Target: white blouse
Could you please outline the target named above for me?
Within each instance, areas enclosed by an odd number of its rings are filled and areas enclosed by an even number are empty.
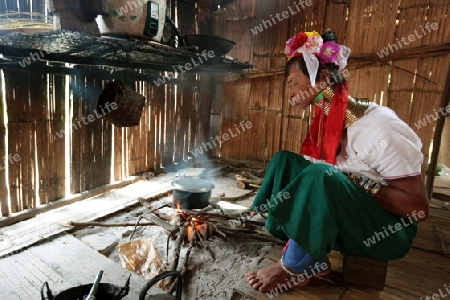
[[[395,112],[389,108],[384,106],[380,106],[375,103],[371,103],[364,116],[347,128],[347,137],[342,141],[340,154],[336,159],[335,167],[343,172],[363,175],[380,182],[386,184],[385,179],[393,179],[421,174],[421,167],[423,160],[423,155],[421,151],[422,145],[421,140],[411,128],[397,116]],[[305,155],[305,158],[315,163],[324,163],[323,161],[314,159]]]

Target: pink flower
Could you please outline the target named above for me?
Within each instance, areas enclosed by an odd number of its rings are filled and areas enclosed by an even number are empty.
[[[340,50],[340,46],[334,42],[332,41],[327,41],[329,42],[324,43],[321,49],[319,56],[321,64],[332,63],[336,63],[338,55]]]

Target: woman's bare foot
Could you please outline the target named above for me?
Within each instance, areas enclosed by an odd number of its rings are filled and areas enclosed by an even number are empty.
[[[309,277],[305,276],[304,274],[297,277],[290,276],[284,271],[279,262],[277,262],[265,268],[247,273],[245,276],[248,282],[254,289],[262,292],[266,292],[278,288],[282,290],[285,289],[296,287],[306,286],[310,281]]]
[[[327,275],[331,273],[331,263],[329,259],[328,258],[326,263],[327,265],[327,269],[325,270],[323,270],[315,275],[319,276],[323,276]]]

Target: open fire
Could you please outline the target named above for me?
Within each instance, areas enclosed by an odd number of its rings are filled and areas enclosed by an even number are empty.
[[[220,206],[214,204],[210,204],[206,207],[201,209],[188,210],[182,209],[179,201],[169,201],[160,207],[156,208],[151,206],[144,198],[140,202],[150,210],[145,218],[166,229],[169,233],[167,245],[167,263],[162,271],[167,271],[180,270],[183,276],[188,272],[189,257],[193,249],[197,247],[207,250],[210,254],[213,260],[215,260],[215,255],[208,244],[208,240],[215,235],[221,238],[226,239],[230,237],[242,239],[251,239],[284,244],[284,242],[273,237],[263,230],[264,223],[257,222],[248,220],[246,217],[239,218],[228,215],[224,213]],[[173,291],[176,285],[168,279],[169,282],[163,282],[161,287],[169,292]],[[171,207],[175,211],[169,214],[165,214],[159,211],[162,207]],[[182,246],[187,248],[182,265],[179,265]],[[172,249],[172,255],[169,255],[169,240],[174,238],[174,246]]]
[[[208,207],[202,210],[198,211],[190,211],[184,210],[180,208],[180,204],[181,203],[177,202],[175,211],[176,211],[173,221],[171,223],[178,226],[182,226],[186,227],[184,242],[186,244],[190,244],[193,246],[200,246],[204,248],[207,248],[205,241],[211,237],[214,230],[214,226],[208,222],[208,217],[206,214],[207,209],[208,211],[212,207]]]

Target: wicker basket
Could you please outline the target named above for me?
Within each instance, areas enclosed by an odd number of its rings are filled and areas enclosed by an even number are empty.
[[[108,113],[104,114],[103,118],[118,127],[130,127],[139,125],[145,103],[145,97],[135,91],[123,82],[119,80],[115,80],[110,82],[106,85],[99,98],[97,104],[98,111],[105,111],[106,103],[109,102],[110,104],[115,103],[117,104],[117,109],[112,110]]]

